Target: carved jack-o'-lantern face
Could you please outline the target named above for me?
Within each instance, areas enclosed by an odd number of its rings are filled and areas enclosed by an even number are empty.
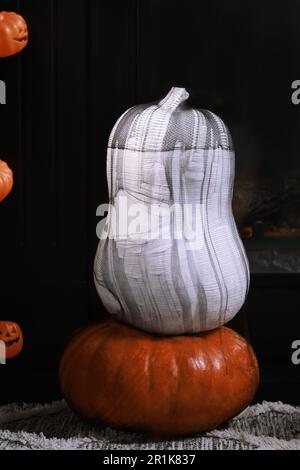
[[[13,12],[0,12],[0,57],[7,57],[16,54],[25,48],[28,42],[28,30],[27,25],[23,17]]]
[[[17,324],[13,322],[7,321],[2,321],[0,324],[0,341],[4,342],[6,349],[6,358],[9,359],[16,357],[21,351],[23,347],[23,336],[21,328]]]

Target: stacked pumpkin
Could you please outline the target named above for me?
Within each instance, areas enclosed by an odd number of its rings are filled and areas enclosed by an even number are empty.
[[[115,318],[91,326],[75,335],[66,349],[60,365],[60,379],[62,391],[69,405],[80,415],[91,422],[135,430],[143,430],[155,435],[180,435],[209,430],[239,413],[251,402],[258,385],[258,365],[252,348],[240,335],[223,325],[233,318],[243,305],[249,288],[249,272],[247,259],[234,222],[231,207],[234,172],[234,152],[229,132],[222,120],[209,111],[193,109],[187,105],[188,93],[183,88],[172,88],[166,97],[157,103],[132,107],[118,120],[111,134],[108,147],[107,161],[110,207],[105,227],[102,232],[95,261],[94,272],[96,288],[106,309]],[[158,221],[148,215],[154,206],[168,211]],[[135,224],[130,216],[138,212],[139,216]],[[164,233],[170,236],[157,236],[158,229]],[[192,208],[192,215],[186,211],[186,207]],[[125,215],[124,201],[128,211]]]

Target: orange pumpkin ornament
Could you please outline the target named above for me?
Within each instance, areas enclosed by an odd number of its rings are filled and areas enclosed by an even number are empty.
[[[91,422],[135,430],[143,430],[157,436],[185,435],[212,429],[242,411],[252,399],[257,389],[259,379],[258,366],[253,350],[246,340],[229,328],[223,327],[212,331],[190,336],[154,336],[115,321],[108,321],[90,326],[75,336],[65,350],[60,366],[59,376],[62,391],[69,405],[77,414]]]
[[[6,358],[11,359],[19,355],[23,347],[23,336],[22,331],[19,325],[13,322],[9,321],[0,321],[0,341],[4,342],[6,349]]]
[[[5,162],[0,160],[0,202],[4,200],[7,195],[9,194],[12,189],[13,185],[13,175],[12,171]]]
[[[23,17],[13,12],[6,12],[4,11],[0,13],[0,57],[6,57],[11,56],[18,53],[23,50],[26,46],[28,42],[28,30],[27,25]]]

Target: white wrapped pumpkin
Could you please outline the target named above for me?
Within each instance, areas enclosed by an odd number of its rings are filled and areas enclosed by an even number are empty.
[[[136,106],[124,113],[115,125],[109,140],[107,156],[107,171],[110,207],[106,227],[101,236],[94,265],[94,274],[96,287],[106,309],[123,321],[143,330],[160,334],[179,334],[200,332],[216,328],[231,320],[243,305],[249,286],[249,271],[247,258],[236,228],[231,206],[234,177],[234,150],[228,130],[220,118],[206,110],[192,109],[186,102],[189,96],[185,89],[173,87],[165,98],[156,103]]]

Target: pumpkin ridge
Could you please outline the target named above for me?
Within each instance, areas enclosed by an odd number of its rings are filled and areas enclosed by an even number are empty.
[[[69,344],[66,350],[66,357],[64,354],[62,359],[60,369],[59,376],[63,395],[71,396],[70,397],[73,403],[74,387],[74,382],[77,383],[77,379],[78,373],[80,376],[80,358],[86,354],[87,350],[81,347],[82,343],[86,346],[87,341],[93,338],[95,332],[97,332],[97,327],[99,327],[99,324],[94,325],[78,333]],[[78,367],[73,370],[72,366],[78,364]],[[78,383],[82,386],[82,380]],[[88,372],[88,367],[86,367],[85,371]]]
[[[113,419],[115,410],[119,407],[114,396],[115,391],[110,382],[106,382],[110,373],[114,382],[119,383],[122,366],[124,362],[124,357],[126,357],[126,338],[122,336],[121,332],[117,331],[118,336],[115,339],[113,330],[102,344],[101,357],[104,356],[104,360],[111,353],[112,357],[117,358],[119,363],[114,363],[114,367],[112,369],[110,362],[109,364],[111,371],[107,371],[107,374],[104,373],[104,379],[100,387],[99,395],[106,397],[105,396],[105,389],[107,389],[109,394],[109,400],[111,400],[111,405],[103,411],[103,397],[99,405],[94,406],[94,413],[99,414],[104,422],[109,422],[110,419]],[[99,347],[89,365],[93,369],[93,361],[98,362],[97,352],[99,351]],[[122,345],[122,357],[119,353]],[[114,344],[117,340],[119,345]],[[106,361],[106,368],[107,366],[107,359]]]
[[[80,343],[87,339],[86,338],[90,336],[93,330],[93,327],[96,331],[98,324],[90,326],[86,329],[81,329],[75,333],[75,335],[70,340],[68,345],[65,349],[64,355],[63,356],[60,362],[59,369],[59,375],[64,375],[66,365],[69,363],[70,357],[72,358],[74,353],[78,349],[78,343]]]

